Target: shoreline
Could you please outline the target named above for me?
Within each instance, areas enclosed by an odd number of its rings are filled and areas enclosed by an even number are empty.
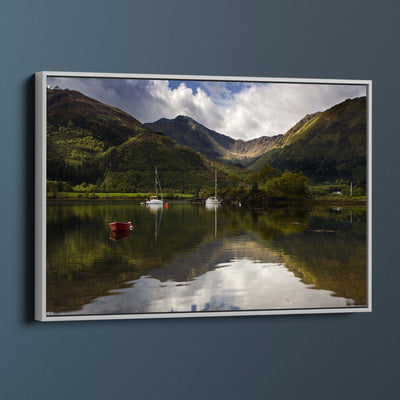
[[[325,204],[341,206],[351,205],[362,206],[367,206],[368,199],[364,198],[356,198],[352,199],[348,198],[340,199],[325,198],[303,199],[274,199],[270,198],[238,199],[221,198],[222,202],[222,205],[234,205],[237,203],[241,203],[245,207],[253,203],[262,203],[265,205],[280,205],[285,206],[292,205],[323,205]],[[95,196],[66,196],[53,198],[48,196],[46,199],[47,203],[70,202],[99,202],[99,203],[112,201],[113,202],[119,202],[123,203],[128,202],[140,203],[146,201],[146,197],[140,197],[135,194],[127,194],[111,196],[97,195],[94,193]],[[184,201],[192,203],[204,203],[206,199],[201,199],[195,196],[186,195],[180,196],[179,195],[175,197],[164,198],[164,202],[176,201],[180,202]]]

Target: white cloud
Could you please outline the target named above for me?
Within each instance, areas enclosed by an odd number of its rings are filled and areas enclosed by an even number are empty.
[[[269,136],[284,133],[307,114],[325,110],[343,101],[347,98],[365,95],[365,88],[361,86],[327,85],[303,84],[287,84],[275,83],[254,85],[234,95],[235,102],[224,110],[223,119],[215,129],[223,133],[228,133],[234,137],[248,139],[264,135]]]
[[[183,82],[171,89],[167,80],[139,80],[80,78],[50,78],[48,84],[76,90],[105,103],[119,108],[127,112],[142,122],[152,122],[160,118],[174,118],[178,115],[187,115],[209,128],[237,139],[241,138],[246,140],[261,136],[269,136],[284,133],[307,114],[325,110],[347,99],[366,95],[365,85],[352,85],[272,83],[242,83],[212,82]]]

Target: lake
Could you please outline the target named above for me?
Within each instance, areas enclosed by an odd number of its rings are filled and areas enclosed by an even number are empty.
[[[367,302],[367,258],[366,209],[362,207],[317,206],[256,208],[250,209],[218,206],[214,207],[181,202],[169,202],[168,207],[147,207],[139,203],[94,201],[90,202],[56,202],[47,203],[47,315],[83,315],[219,311],[278,310],[363,307]],[[122,234],[111,233],[108,224],[114,221],[132,221],[133,229]]]

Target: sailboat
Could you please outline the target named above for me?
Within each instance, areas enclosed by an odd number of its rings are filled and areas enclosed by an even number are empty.
[[[163,199],[160,181],[159,178],[157,168],[155,168],[155,196],[150,196],[149,200],[146,200],[146,205],[153,206],[162,206],[163,204]],[[158,198],[158,189],[160,192],[161,199]]]
[[[219,204],[221,204],[221,199],[220,201],[217,197],[217,172],[215,169],[215,195],[214,197],[210,197],[206,199],[206,205]]]

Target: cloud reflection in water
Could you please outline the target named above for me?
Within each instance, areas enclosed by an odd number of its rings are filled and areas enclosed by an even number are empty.
[[[199,276],[188,282],[178,282],[171,280],[164,282],[149,276],[144,276],[135,281],[131,282],[132,286],[126,289],[111,292],[109,296],[102,296],[73,314],[140,313],[188,312],[244,310],[264,310],[275,309],[347,307],[352,305],[352,301],[341,297],[334,297],[331,291],[313,289],[311,285],[306,285],[281,263],[268,263],[245,259],[235,259],[229,262],[218,264],[216,269],[207,272],[203,275]]]

